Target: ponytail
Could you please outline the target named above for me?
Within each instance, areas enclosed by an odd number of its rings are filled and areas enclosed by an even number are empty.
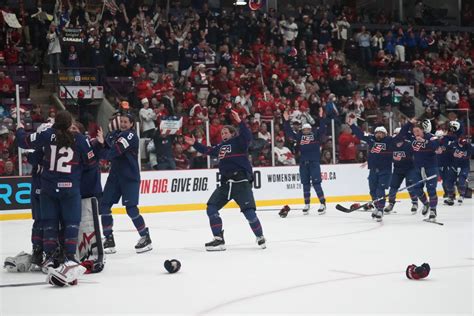
[[[66,111],[60,111],[57,115],[53,127],[56,133],[56,141],[59,148],[64,147],[72,147],[74,143],[74,136],[69,129],[72,124],[72,117],[70,113]]]

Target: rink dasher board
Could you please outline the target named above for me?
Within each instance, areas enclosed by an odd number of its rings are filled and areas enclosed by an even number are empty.
[[[212,192],[220,183],[220,175],[217,169],[199,169],[194,170],[152,171],[141,172],[141,176],[139,205],[141,213],[150,213],[205,210],[207,201]],[[284,205],[303,204],[302,190],[298,166],[288,166],[286,167],[272,167],[254,168],[253,192],[257,203],[257,207],[280,207]],[[370,199],[367,179],[369,170],[360,168],[360,164],[345,164],[343,165],[321,165],[322,186],[328,203],[335,202],[347,202],[362,201]],[[29,203],[16,210],[9,209],[1,195],[5,191],[0,191],[0,220],[31,219]],[[113,214],[126,214],[125,209],[120,202],[113,207]],[[409,196],[405,191],[396,196],[400,199],[405,199]],[[312,188],[312,204],[319,203]],[[102,184],[105,185],[108,174],[103,173],[101,178]],[[232,201],[225,208],[238,208],[237,204]],[[9,199],[13,201],[15,194],[14,188]],[[25,193],[21,192],[22,202],[25,202]],[[24,182],[29,178],[22,178]]]

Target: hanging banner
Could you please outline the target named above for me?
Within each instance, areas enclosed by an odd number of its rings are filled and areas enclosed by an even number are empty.
[[[60,86],[59,95],[60,99],[68,98],[72,97],[77,99],[79,91],[82,91],[84,94],[84,98],[87,99],[103,99],[104,95],[103,87],[101,86]],[[66,92],[66,88],[67,90],[71,95],[70,95]]]

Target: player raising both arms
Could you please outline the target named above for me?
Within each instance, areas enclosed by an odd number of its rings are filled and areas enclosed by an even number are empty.
[[[214,236],[214,240],[205,244],[206,250],[211,251],[220,251],[225,250],[224,232],[222,228],[222,220],[219,211],[233,198],[239,206],[242,212],[248,221],[252,230],[257,238],[257,244],[262,248],[266,248],[265,240],[261,224],[256,214],[256,206],[252,190],[252,184],[253,176],[252,167],[248,158],[248,146],[252,139],[251,132],[235,111],[231,111],[231,115],[234,121],[239,124],[239,135],[233,126],[224,126],[221,131],[222,142],[214,147],[207,147],[197,142],[194,137],[185,137],[185,141],[199,152],[218,158],[219,162],[218,166],[221,176],[221,184],[213,193],[207,203],[207,214],[209,218],[211,229]]]
[[[404,125],[399,134],[393,137],[389,136],[385,127],[379,126],[375,128],[374,134],[364,135],[364,132],[360,128],[355,125],[356,119],[354,116],[348,116],[348,122],[355,136],[368,144],[369,148],[368,158],[369,178],[368,176],[370,193],[372,200],[380,199],[374,203],[375,208],[371,216],[378,222],[382,221],[385,199],[381,199],[385,196],[385,191],[389,186],[392,173],[392,158],[395,143],[402,141],[409,128],[408,124]]]
[[[122,202],[137,231],[141,237],[135,246],[136,253],[140,253],[152,250],[152,243],[147,226],[137,207],[139,201],[140,171],[138,162],[139,156],[139,139],[134,129],[134,118],[130,113],[125,113],[120,116],[120,123],[119,130],[114,130],[107,135],[106,144],[106,151],[105,158],[111,161],[111,168],[103,192],[103,196],[100,205],[102,225],[105,238],[104,249],[106,253],[115,253],[115,243],[113,233],[113,218],[111,212],[112,206],[122,198]],[[98,138],[97,141],[103,141]]]
[[[299,169],[301,181],[303,188],[303,193],[305,205],[303,209],[303,214],[307,215],[310,208],[311,184],[312,184],[315,190],[321,204],[318,210],[319,215],[325,214],[326,210],[326,201],[321,184],[322,180],[321,178],[320,155],[320,146],[326,130],[326,123],[322,116],[323,116],[322,108],[320,108],[319,116],[320,116],[320,128],[314,128],[309,124],[303,124],[301,132],[295,133],[292,129],[289,122],[289,115],[286,111],[283,113],[284,123],[283,125],[285,133],[288,137],[293,138],[300,146],[301,155]]]

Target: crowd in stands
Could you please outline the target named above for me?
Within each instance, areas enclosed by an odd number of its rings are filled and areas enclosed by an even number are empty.
[[[6,63],[38,64],[44,72],[56,73],[63,65],[78,74],[81,66],[97,69],[100,82],[118,106],[125,100],[141,124],[142,145],[147,154],[144,168],[161,169],[206,168],[208,160],[184,142],[183,135],[193,134],[199,142],[206,144],[205,123],[209,122],[209,146],[220,142],[220,130],[224,124],[233,124],[228,114],[230,109],[236,110],[249,126],[254,136],[250,149],[250,157],[254,166],[268,166],[272,164],[271,144],[274,140],[275,165],[293,165],[299,161],[298,146],[282,132],[282,113],[288,110],[292,126],[297,130],[304,123],[320,126],[318,112],[322,107],[326,119],[334,119],[337,157],[333,157],[331,123],[327,126],[328,134],[322,144],[321,163],[331,163],[335,160],[340,163],[361,162],[366,160],[365,145],[358,141],[344,123],[347,115],[354,113],[367,131],[378,125],[389,127],[389,120],[394,118],[391,110],[396,106],[403,114],[400,121],[394,121],[394,128],[415,115],[415,104],[410,94],[404,92],[398,103],[393,102],[397,87],[392,79],[394,72],[403,71],[410,74],[407,83],[415,85],[415,96],[421,99],[426,109],[423,116],[434,120],[434,129],[438,128],[447,109],[471,109],[474,102],[473,34],[458,32],[453,33],[433,32],[415,26],[423,21],[423,15],[413,17],[413,25],[393,25],[390,30],[352,29],[352,23],[390,24],[395,19],[382,9],[374,14],[340,6],[305,5],[286,15],[271,9],[267,12],[253,11],[239,7],[229,10],[211,10],[205,1],[193,1],[194,6],[183,8],[180,1],[172,1],[168,12],[159,4],[150,6],[136,5],[135,1],[107,1],[105,6],[90,7],[82,1],[57,1],[50,18],[38,3],[39,11],[24,17],[30,32],[27,40],[11,29],[3,36],[9,38],[8,44],[1,48],[4,57],[11,56],[10,50],[18,51],[17,56],[5,58]],[[0,163],[0,175],[7,171],[6,162],[15,159],[2,154],[6,147],[11,154],[14,137],[8,125],[3,124],[0,132],[2,159]],[[160,120],[169,116],[183,118],[182,131],[175,136],[160,132]],[[359,85],[358,71],[354,67],[356,62],[375,77],[374,83]],[[61,39],[67,28],[81,28],[80,42],[72,44]],[[11,97],[12,85],[4,73],[0,72],[1,97]],[[116,89],[113,84],[115,78],[127,78],[126,89]],[[34,122],[46,121],[33,110],[23,113]],[[94,119],[88,119],[85,126],[93,124]],[[7,108],[4,117],[11,120]],[[461,119],[467,112],[457,112]],[[472,16],[464,15],[465,20],[469,22]]]

